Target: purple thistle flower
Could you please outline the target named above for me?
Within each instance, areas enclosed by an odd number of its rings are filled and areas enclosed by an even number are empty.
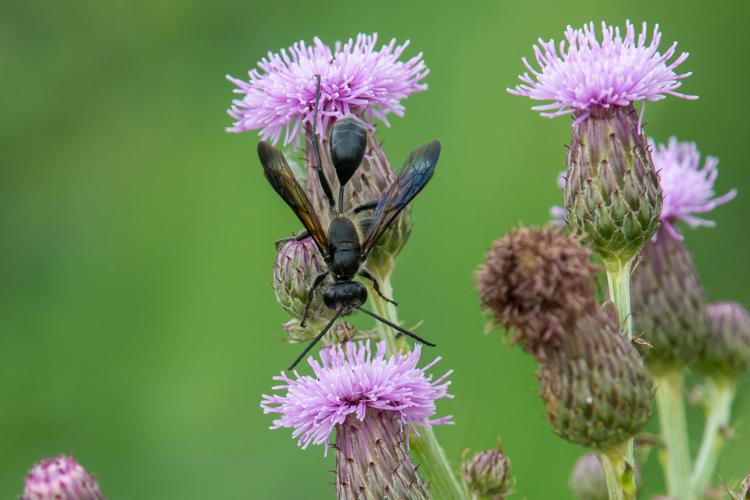
[[[707,156],[702,168],[700,154],[695,143],[678,141],[676,137],[671,137],[667,145],[656,145],[652,139],[648,140],[652,150],[653,161],[659,175],[663,198],[663,205],[660,218],[663,226],[674,238],[683,239],[674,226],[675,220],[681,220],[692,228],[702,226],[714,227],[715,222],[697,217],[695,214],[707,213],[716,207],[732,200],[738,192],[734,189],[716,198],[713,188],[718,172],[718,158]]]
[[[312,368],[315,376],[301,375],[295,371],[293,378],[283,372],[273,379],[283,383],[273,390],[287,390],[284,395],[263,395],[261,406],[265,413],[277,413],[282,416],[274,421],[271,429],[293,428],[292,436],[298,439],[298,445],[305,449],[311,444],[321,444],[327,441],[333,430],[344,423],[348,416],[355,417],[360,422],[364,421],[369,409],[392,413],[402,427],[408,424],[416,424],[428,427],[434,425],[451,423],[451,417],[432,419],[436,409],[434,400],[453,397],[447,391],[450,384],[446,379],[452,372],[451,370],[435,380],[425,373],[442,358],[437,358],[423,368],[417,368],[422,348],[418,345],[408,353],[391,356],[386,359],[386,347],[384,342],[378,342],[376,353],[372,354],[369,341],[334,346],[320,351],[320,363],[309,356],[308,362]]]
[[[237,87],[234,92],[243,96],[233,101],[228,113],[236,122],[226,129],[232,133],[260,129],[261,138],[277,142],[284,131],[284,144],[298,143],[301,127],[313,121],[316,92],[316,74],[321,76],[321,92],[317,128],[323,134],[336,119],[351,113],[364,118],[370,125],[375,118],[388,125],[387,116],[389,112],[403,117],[404,109],[400,101],[410,95],[427,89],[427,85],[421,82],[429,72],[420,53],[406,61],[398,61],[410,43],[397,44],[395,39],[376,50],[377,34],[369,35],[360,34],[344,43],[336,42],[332,49],[316,37],[311,47],[301,41],[277,54],[270,53],[258,63],[258,68],[249,70],[249,82],[226,75]]]
[[[534,48],[534,54],[540,69],[535,69],[526,58],[521,59],[528,71],[519,76],[522,83],[506,90],[512,94],[529,97],[536,100],[553,102],[531,108],[546,117],[555,117],[575,112],[578,121],[585,119],[593,109],[628,105],[636,101],[655,101],[671,95],[686,99],[698,98],[677,92],[683,78],[690,76],[690,72],[679,74],[674,70],[687,59],[689,53],[683,53],[670,62],[676,52],[676,41],[663,55],[657,50],[662,36],[657,23],[654,27],[651,42],[647,45],[647,24],[643,23],[641,32],[636,36],[634,25],[626,20],[625,36],[621,35],[619,27],[611,27],[602,21],[600,42],[592,22],[577,30],[568,25],[565,34],[568,43],[561,41],[557,47],[554,40],[545,41],[540,38]]]
[[[101,500],[105,499],[95,479],[79,464],[71,457],[62,455],[57,457],[44,459],[37,463],[27,474],[24,491],[20,498],[24,500]]]

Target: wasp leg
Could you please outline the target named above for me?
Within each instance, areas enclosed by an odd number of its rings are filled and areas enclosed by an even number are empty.
[[[300,325],[301,327],[305,327],[307,317],[309,309],[313,296],[315,290],[320,284],[328,275],[328,271],[327,271],[316,276],[309,290],[307,299]]]
[[[382,293],[378,282],[376,278],[370,273],[366,270],[361,270],[359,273],[360,276],[372,281],[375,292],[384,300],[396,306],[399,305],[395,301],[389,298],[385,297]]]
[[[341,316],[341,312],[337,312],[334,316],[319,334],[311,341],[288,369],[290,371],[294,369],[294,368],[302,359],[322,338],[330,329],[338,318]]]
[[[370,210],[375,209],[378,203],[378,199],[374,201],[368,202],[360,205],[352,209],[352,213],[356,214],[366,210]]]
[[[275,248],[279,251],[283,245],[292,240],[299,241],[303,240],[312,236],[307,230],[303,230],[303,231],[296,235],[287,238],[283,238],[275,241]]]

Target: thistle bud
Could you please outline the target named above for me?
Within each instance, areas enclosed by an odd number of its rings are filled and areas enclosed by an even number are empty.
[[[642,250],[639,262],[635,268],[631,279],[632,303],[636,334],[642,334],[644,339],[650,346],[641,350],[650,367],[657,370],[685,364],[696,354],[706,334],[704,311],[705,305],[704,292],[697,272],[690,255],[682,240],[678,239],[666,230],[659,230],[656,238],[648,242]]]
[[[367,134],[365,155],[359,168],[352,174],[345,187],[344,206],[345,211],[365,204],[376,203],[395,180],[396,176],[381,145],[377,141],[374,133],[371,129]],[[387,271],[392,267],[393,261],[407,241],[412,229],[411,208],[406,207],[372,249],[368,257],[368,267],[375,271],[382,270]],[[338,192],[339,184],[331,156],[329,137],[319,137],[319,148],[323,165],[323,171],[334,193]],[[307,176],[306,187],[317,213],[328,213],[329,207],[322,190],[317,172],[310,171]],[[374,210],[364,210],[358,215],[362,232],[366,232],[369,220],[373,216]],[[305,159],[309,167],[314,168],[317,164],[312,145],[309,140]],[[347,116],[346,120],[355,120]]]
[[[708,334],[694,363],[696,369],[708,375],[719,376],[736,379],[750,368],[750,315],[742,305],[732,302],[718,302],[708,305],[707,312]]]
[[[616,319],[601,310],[580,318],[571,332],[563,337],[559,349],[546,349],[545,356],[540,361],[541,393],[547,409],[547,417],[557,434],[568,441],[599,450],[607,450],[623,443],[640,431],[650,417],[653,391],[651,379],[640,356],[630,341],[618,332]]]
[[[311,237],[301,240],[291,239],[280,246],[274,268],[274,288],[277,300],[285,310],[298,320],[302,318],[311,288],[315,278],[327,270]],[[303,328],[297,322],[290,323],[289,338],[293,341],[302,341],[309,340],[308,329],[313,330],[313,326],[317,327],[319,322],[324,321],[328,311],[323,302],[323,292],[330,279],[327,279],[320,283],[314,292],[308,313],[308,328]]]
[[[32,468],[27,475],[24,490],[20,500],[104,500],[105,498],[95,479],[80,465],[71,457],[62,455],[57,457],[43,459]]]
[[[564,192],[565,207],[568,211],[567,222],[574,231],[584,236],[587,243],[606,260],[630,261],[653,235],[657,228],[662,204],[662,196],[657,173],[653,165],[647,141],[642,131],[635,108],[631,105],[606,108],[596,108],[582,113],[574,123]]]
[[[510,462],[498,443],[498,448],[478,452],[468,460],[464,457],[461,467],[461,471],[464,482],[471,493],[483,497],[487,497],[493,500],[501,500],[510,493],[514,485],[514,480],[511,473]]]
[[[513,331],[513,340],[528,352],[534,354],[545,348],[546,344],[557,345],[565,332],[572,328],[577,318],[582,314],[597,309],[594,293],[594,277],[598,268],[589,259],[590,251],[582,246],[575,238],[565,235],[560,228],[549,227],[544,229],[524,228],[512,231],[507,235],[496,240],[485,256],[486,262],[476,271],[476,280],[483,308],[493,315],[493,323]]]
[[[606,500],[609,498],[603,470],[601,462],[598,456],[594,453],[587,453],[577,460],[570,478],[569,485],[575,497],[579,500]]]

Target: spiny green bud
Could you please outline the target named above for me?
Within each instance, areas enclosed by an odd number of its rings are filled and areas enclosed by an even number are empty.
[[[616,319],[601,309],[580,318],[572,331],[565,335],[559,348],[545,350],[545,357],[540,357],[541,368],[539,374],[541,382],[541,393],[547,409],[547,417],[556,433],[568,441],[599,450],[605,451],[623,443],[641,430],[650,417],[653,391],[652,382],[640,356],[630,341],[618,331]]]
[[[301,240],[291,239],[280,245],[276,261],[274,265],[274,288],[277,300],[283,308],[298,320],[302,318],[311,287],[316,276],[327,270],[312,237]],[[302,341],[309,340],[320,328],[320,322],[325,322],[326,318],[330,313],[323,302],[323,291],[330,282],[327,278],[317,288],[314,292],[308,313],[308,320],[305,328],[293,324],[287,329],[290,341]]]
[[[631,283],[631,295],[636,334],[642,337],[650,346],[644,346],[641,350],[650,368],[657,371],[683,365],[696,354],[706,335],[704,291],[691,257],[683,242],[664,230],[659,230],[655,239],[647,242],[640,255],[640,259],[633,272]]]
[[[601,462],[598,456],[594,453],[587,453],[578,459],[575,465],[570,478],[569,485],[575,497],[579,500],[606,500],[609,498],[603,470]]]
[[[694,363],[696,369],[708,375],[726,377],[730,379],[736,379],[750,368],[750,314],[742,305],[732,302],[718,302],[708,305],[707,312],[708,334]]]
[[[593,108],[587,117],[574,122],[564,192],[564,203],[568,213],[566,220],[571,229],[585,237],[587,243],[606,260],[629,261],[653,235],[657,228],[662,205],[662,197],[657,173],[653,165],[647,141],[643,133],[635,108],[632,104],[625,106],[615,106],[608,108]]]
[[[497,449],[490,449],[477,453],[467,460],[467,449],[462,458],[461,471],[464,482],[471,493],[494,500],[501,500],[510,493],[514,486],[515,481],[511,473],[511,465],[507,456],[503,452],[499,442]]]
[[[559,343],[561,338],[573,325],[580,315],[597,308],[594,293],[594,279],[598,268],[589,260],[590,252],[574,238],[564,234],[560,228],[548,227],[543,229],[529,228],[520,228],[495,241],[485,256],[486,262],[476,271],[476,282],[483,308],[492,314],[494,323],[513,330],[513,340],[529,353],[535,354],[546,345]]]
[[[336,438],[334,447],[336,451],[336,495],[338,500],[385,499],[400,499],[425,500],[429,498],[427,485],[411,461],[406,441],[403,436],[404,428],[397,412],[376,410],[369,408],[361,421],[354,413],[347,416],[343,423],[336,425]]]

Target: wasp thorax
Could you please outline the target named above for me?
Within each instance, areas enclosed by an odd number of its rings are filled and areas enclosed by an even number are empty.
[[[331,143],[330,147],[332,160],[340,185],[345,185],[354,174],[362,162],[364,157],[367,141],[367,132],[364,126],[354,117],[347,116],[336,123],[333,127],[331,134]]]
[[[367,290],[360,282],[342,282],[333,284],[327,288],[324,294],[324,301],[326,306],[330,309],[339,311],[346,314],[362,305],[367,299]]]

